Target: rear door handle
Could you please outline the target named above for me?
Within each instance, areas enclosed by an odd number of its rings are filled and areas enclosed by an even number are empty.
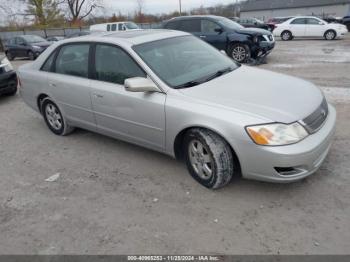
[[[93,95],[97,98],[103,98],[104,96],[100,94],[96,93],[93,93]]]
[[[49,86],[54,87],[56,87],[56,84],[54,83],[49,83]]]

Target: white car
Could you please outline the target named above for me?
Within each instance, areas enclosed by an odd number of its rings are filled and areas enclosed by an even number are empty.
[[[135,30],[139,29],[138,25],[132,22],[127,21],[125,22],[116,22],[100,24],[91,25],[90,27],[90,31],[92,32],[96,31],[103,32],[108,32],[113,31],[111,32],[118,31],[124,31]]]
[[[320,37],[324,38],[327,40],[332,40],[343,37],[348,31],[346,27],[342,24],[330,23],[316,17],[308,16],[298,17],[294,17],[288,20],[283,23],[275,25],[276,27],[273,32],[274,36],[281,37],[282,40],[286,41],[291,40],[296,37],[309,37],[313,38]]]

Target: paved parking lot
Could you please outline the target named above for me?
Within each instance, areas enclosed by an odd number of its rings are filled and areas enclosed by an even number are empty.
[[[320,40],[278,42],[277,47],[261,68],[303,77],[322,87],[338,109],[338,117],[336,137],[329,155],[319,171],[303,181],[291,184],[273,184],[242,180],[236,181],[222,190],[212,191],[202,187],[190,177],[184,165],[164,155],[100,135],[80,130],[67,137],[57,137],[47,129],[41,117],[26,106],[18,97],[0,97],[0,254],[136,254],[149,253],[172,254],[176,253],[189,254],[203,253],[224,254],[348,254],[350,246],[350,97],[350,36],[344,40],[331,42]],[[59,180],[46,183],[45,179],[60,172]],[[28,61],[14,61],[15,67]]]

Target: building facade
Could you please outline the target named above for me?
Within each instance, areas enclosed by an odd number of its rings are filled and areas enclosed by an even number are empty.
[[[253,17],[265,21],[273,17],[293,16],[300,15],[309,15],[321,17],[343,17],[350,13],[350,0],[249,0],[242,3],[240,16],[243,18]]]

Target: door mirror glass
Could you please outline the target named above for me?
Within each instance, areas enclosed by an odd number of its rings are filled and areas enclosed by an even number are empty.
[[[133,77],[135,78],[130,78],[125,80],[124,84],[126,91],[133,92],[161,92],[151,79],[147,78],[139,77]]]

